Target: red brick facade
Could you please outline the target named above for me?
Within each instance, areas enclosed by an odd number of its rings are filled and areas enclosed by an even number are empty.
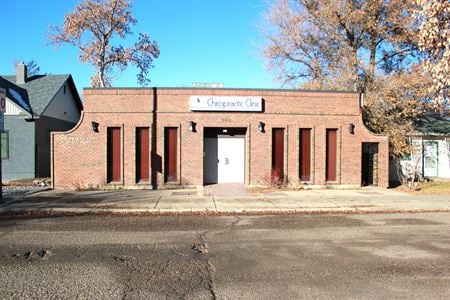
[[[361,182],[362,158],[362,142],[378,143],[378,185],[388,187],[388,137],[370,133],[363,124],[359,104],[359,95],[355,93],[268,90],[226,89],[116,88],[118,89],[84,89],[84,111],[78,125],[69,132],[52,134],[52,179],[54,187],[68,189],[112,186],[107,181],[107,134],[107,127],[121,127],[121,149],[121,181],[113,184],[120,187],[153,186],[164,187],[164,127],[178,127],[178,142],[177,185],[203,185],[203,148],[205,127],[239,127],[247,129],[245,139],[245,184],[263,183],[270,177],[271,171],[272,128],[285,128],[284,175],[289,182],[299,182],[299,128],[311,128],[311,180],[306,184],[322,186],[326,185],[359,186]],[[189,99],[190,95],[236,96],[261,96],[264,100],[264,112],[192,112],[189,107]],[[150,132],[151,154],[151,178],[148,183],[136,183],[136,127],[148,127]],[[327,129],[337,129],[337,181],[326,183],[325,170],[326,142],[325,138]],[[189,121],[194,121],[197,125],[196,132],[190,132]],[[259,122],[264,122],[267,126],[265,132],[259,132],[258,127]],[[92,131],[92,122],[99,123],[98,132]],[[355,125],[353,135],[349,130],[350,123]]]

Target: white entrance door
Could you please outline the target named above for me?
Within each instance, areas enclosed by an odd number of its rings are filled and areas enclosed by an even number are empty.
[[[218,177],[217,183],[244,183],[245,165],[245,138],[231,137],[218,137]]]
[[[434,177],[438,175],[438,143],[435,141],[425,141],[424,144],[424,162],[423,160],[424,166],[424,176],[429,177]]]

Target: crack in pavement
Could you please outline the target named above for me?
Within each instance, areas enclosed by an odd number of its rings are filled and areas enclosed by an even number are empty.
[[[207,283],[208,285],[208,289],[210,292],[213,300],[215,300],[217,299],[216,286],[214,278],[215,272],[216,274],[216,269],[209,258],[208,257],[207,263],[208,279]]]
[[[154,250],[152,254],[145,260],[142,259],[143,252],[134,257],[126,254],[117,254],[111,257],[118,267],[122,285],[122,299],[143,298],[156,297],[184,299],[189,298],[201,291],[204,297],[212,299],[217,299],[215,280],[214,278],[215,268],[207,253],[199,252],[193,252],[188,245],[180,248],[176,246],[163,247],[156,245],[148,250]],[[207,244],[207,232],[199,232],[196,239],[196,244]],[[163,257],[168,257],[165,259],[160,259]]]
[[[154,206],[154,209],[156,209],[162,197],[163,196],[159,196]]]
[[[266,197],[264,197],[263,200],[265,200],[271,203],[275,208],[279,208],[273,201]]]
[[[217,295],[215,281],[214,276],[216,272],[216,270],[214,266],[211,261],[210,257],[208,253],[210,252],[207,240],[207,230],[199,235],[200,240],[203,245],[207,248],[207,251],[205,252],[207,256],[206,265],[206,280],[207,288],[209,291],[213,300],[217,300]],[[236,224],[240,221],[240,217],[236,220]]]
[[[212,197],[213,203],[216,211],[217,211],[217,207],[215,199],[215,197]]]
[[[124,288],[122,299],[128,299],[130,296],[131,298],[130,293],[134,290],[132,287],[132,278],[133,278],[132,274],[136,272],[137,269],[136,266],[131,262],[136,259],[134,257],[122,256],[113,256],[114,260],[119,262],[124,263],[127,270],[127,276],[125,277],[125,281],[123,282]]]

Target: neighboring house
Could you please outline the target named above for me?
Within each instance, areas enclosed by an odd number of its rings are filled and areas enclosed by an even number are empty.
[[[6,90],[7,99],[4,120],[4,131],[1,136],[2,177],[4,180],[46,177],[50,177],[50,131],[65,131],[71,129],[78,122],[82,108],[82,103],[71,75],[38,75],[27,77],[27,69],[25,65],[18,64],[16,76],[0,76],[0,86]]]
[[[435,116],[430,115],[422,118],[416,123],[416,131],[409,136],[410,142],[413,146],[415,150],[412,154],[407,156],[396,162],[391,166],[391,181],[398,181],[401,176],[411,177],[415,173],[421,177],[431,179],[450,179],[450,120]],[[399,162],[400,168],[397,167]]]

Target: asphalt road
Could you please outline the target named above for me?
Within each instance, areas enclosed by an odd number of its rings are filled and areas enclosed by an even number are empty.
[[[0,299],[44,298],[155,299],[271,299],[328,298],[363,299],[450,299],[450,213],[430,214],[348,215],[221,217],[98,217],[6,218],[0,219]]]

